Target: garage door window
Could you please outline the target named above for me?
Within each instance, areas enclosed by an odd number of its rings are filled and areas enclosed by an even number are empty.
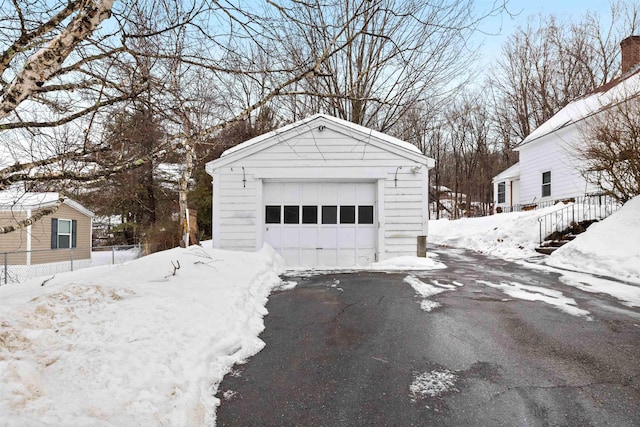
[[[318,207],[316,206],[303,206],[302,209],[302,223],[305,224],[317,224],[318,222]]]
[[[373,224],[373,206],[358,206],[358,223],[361,224]]]
[[[343,224],[355,224],[355,206],[340,206],[340,223]]]
[[[337,224],[337,206],[322,206],[322,224]]]
[[[300,220],[299,219],[299,206],[284,206],[284,224],[299,224]]]
[[[281,222],[281,206],[275,206],[271,205],[271,206],[267,205],[269,206],[266,206],[265,217],[265,222],[268,224],[280,224]]]

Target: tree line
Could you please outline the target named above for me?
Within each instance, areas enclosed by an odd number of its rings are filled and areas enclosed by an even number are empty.
[[[562,22],[551,16],[541,16],[512,34],[490,72],[480,78],[476,67],[479,37],[487,20],[512,14],[506,0],[490,2],[435,0],[265,0],[256,2],[135,0],[37,0],[2,2],[0,10],[0,190],[18,188],[23,191],[57,190],[82,202],[102,216],[120,216],[119,237],[129,241],[143,238],[176,244],[179,225],[185,222],[187,208],[200,210],[198,221],[205,237],[210,231],[211,183],[203,165],[235,144],[316,112],[327,113],[398,137],[416,145],[427,155],[436,159],[436,168],[431,174],[433,188],[444,184],[470,201],[491,202],[490,178],[516,160],[512,149],[519,140],[569,102],[615,76],[619,67],[618,42],[637,28],[637,2],[611,2],[611,16],[606,21],[591,12],[573,22]]]

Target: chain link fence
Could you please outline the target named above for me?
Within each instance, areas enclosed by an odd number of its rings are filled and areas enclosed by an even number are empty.
[[[115,246],[87,248],[78,247],[70,249],[39,250],[35,251],[0,252],[0,285],[11,283],[18,283],[34,277],[47,276],[89,267],[119,264],[141,257],[143,253],[142,248],[138,245],[121,245]]]

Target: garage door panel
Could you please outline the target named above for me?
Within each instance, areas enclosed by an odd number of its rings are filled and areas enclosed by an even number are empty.
[[[285,248],[300,248],[300,233],[298,227],[289,227],[285,226],[282,230],[282,239],[280,247]]]
[[[356,227],[354,226],[346,227],[341,225],[340,230],[338,237],[338,248],[348,248],[352,249],[356,247]]]
[[[357,199],[356,197],[357,193],[357,184],[345,184],[340,186],[338,193],[338,203],[341,205],[354,205]]]
[[[309,266],[313,266],[318,265],[318,251],[314,249],[305,249],[303,247],[300,251],[301,265]]]
[[[311,227],[302,227],[300,230],[300,234],[299,239],[301,248],[308,248],[315,249],[319,247],[318,242],[318,237],[319,231],[317,227],[309,228]]]
[[[282,195],[283,187],[280,185],[274,185],[263,185],[263,200],[265,205],[274,204],[279,204],[283,199]]]
[[[375,260],[375,251],[374,249],[366,250],[361,250],[359,249],[357,253],[357,265],[367,265],[373,263]]]
[[[337,260],[338,251],[336,249],[330,250],[324,249],[316,252],[318,256],[316,265],[321,266],[334,266],[338,265]]]
[[[318,241],[318,247],[325,249],[333,249],[338,247],[338,226],[330,227],[326,226],[322,226],[319,230]]]
[[[357,238],[357,246],[360,248],[374,248],[376,243],[376,229],[372,227],[366,228],[362,227],[358,229]]]
[[[285,262],[285,264],[290,266],[293,265],[303,265],[300,262],[299,249],[280,249],[279,251],[280,255],[284,258]]]
[[[283,204],[289,204],[291,205],[296,204],[300,204],[302,196],[302,184],[298,183],[283,183],[283,189],[282,198]]]
[[[341,267],[356,266],[356,256],[355,251],[346,249],[338,249],[338,256],[337,265]]]
[[[270,226],[265,231],[264,240],[270,245],[274,248],[279,248],[282,246],[281,235],[281,231],[280,227],[276,227]]]
[[[376,190],[374,186],[370,184],[366,183],[358,183],[357,186],[357,205],[364,205],[366,204],[371,205],[375,204],[376,194]]]
[[[338,183],[321,183],[319,189],[319,198],[318,200],[320,205],[338,205]]]
[[[304,205],[318,205],[319,203],[320,187],[320,183],[305,183],[302,187],[301,203]]]

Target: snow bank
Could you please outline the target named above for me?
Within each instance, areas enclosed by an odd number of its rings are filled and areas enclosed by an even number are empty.
[[[429,254],[429,257],[403,256],[391,258],[387,260],[372,264],[364,269],[375,270],[425,270],[444,269],[448,267],[441,262],[433,258],[434,254]]]
[[[428,243],[464,248],[506,259],[515,260],[536,256],[535,248],[539,243],[539,228],[538,217],[558,209],[557,205],[544,209],[524,212],[504,213],[483,217],[452,220],[443,219],[429,221]]]
[[[263,329],[263,318],[268,295],[280,282],[278,275],[282,267],[281,258],[269,247],[253,254],[207,249],[197,247],[179,248],[151,255],[122,266],[106,266],[57,275],[46,281],[42,278],[21,284],[0,287],[0,349],[0,426],[63,425],[67,426],[156,425],[185,426],[214,424],[217,400],[214,396],[218,385],[234,363],[240,362],[261,350],[264,344],[257,336]]]
[[[545,260],[548,265],[580,272],[603,275],[618,279],[640,284],[640,196],[626,203],[621,209],[602,221],[591,225],[586,232],[577,236],[575,240],[557,250]],[[477,218],[467,218],[456,220],[434,220],[429,222],[429,243],[469,249],[509,260],[525,260],[532,257],[539,257],[535,250],[539,243],[539,227],[537,219],[541,216],[558,209],[558,205],[548,208],[526,212],[505,213]]]
[[[624,280],[640,283],[640,195],[626,203],[621,209],[602,221],[591,225],[586,232],[577,236],[575,240],[555,251],[546,261],[548,265],[608,276]]]

